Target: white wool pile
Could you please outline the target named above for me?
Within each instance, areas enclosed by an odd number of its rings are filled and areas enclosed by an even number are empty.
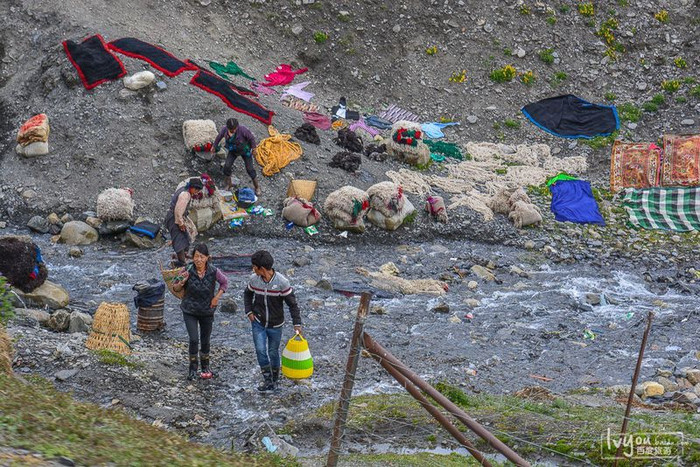
[[[529,225],[542,223],[542,217],[538,208],[533,204],[519,200],[514,203],[512,210],[509,215],[509,219],[512,221],[516,228],[520,228]]]
[[[369,204],[369,199],[366,192],[358,188],[349,185],[344,186],[328,195],[324,203],[324,211],[328,217],[333,220],[337,228],[340,226],[355,226],[364,231],[364,218],[369,208],[362,209],[353,219],[353,211],[356,201],[362,204],[366,203]]]
[[[196,146],[203,145],[207,143],[213,143],[219,133],[213,120],[188,120],[183,122],[182,131],[185,144],[188,150],[192,149]]]
[[[123,220],[131,220],[135,204],[129,190],[120,188],[109,188],[104,190],[98,195],[97,202],[97,217],[104,221]]]
[[[403,208],[405,201],[405,197],[403,193],[403,188],[399,185],[390,181],[385,181],[376,184],[367,189],[367,193],[370,203],[370,208],[378,211],[385,216],[390,217],[400,212]]]

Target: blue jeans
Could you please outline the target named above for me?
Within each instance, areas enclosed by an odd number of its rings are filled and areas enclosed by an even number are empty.
[[[258,362],[261,368],[270,367],[279,369],[281,365],[279,349],[282,335],[282,328],[266,328],[256,321],[252,321],[252,334]]]

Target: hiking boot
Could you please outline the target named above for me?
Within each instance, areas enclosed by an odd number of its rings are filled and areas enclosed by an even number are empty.
[[[280,373],[280,368],[273,368],[271,369],[272,375],[272,381],[274,389],[278,388],[279,377]]]
[[[209,354],[200,354],[201,371],[200,376],[203,379],[210,379],[213,377],[213,373],[210,369],[209,364]]]
[[[261,369],[264,380],[262,384],[256,388],[261,392],[265,392],[274,390],[273,376],[272,375],[271,368],[269,366],[261,368]]]
[[[187,379],[189,380],[193,380],[197,378],[197,373],[198,365],[197,360],[197,356],[196,354],[194,355],[190,355],[189,358],[189,370]]]

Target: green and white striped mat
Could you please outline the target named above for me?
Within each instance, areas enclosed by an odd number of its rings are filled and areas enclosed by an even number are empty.
[[[677,187],[673,188],[659,187],[639,189],[629,188],[625,190],[622,204],[629,217],[629,222],[634,228],[669,230],[681,232],[700,230],[700,187]]]

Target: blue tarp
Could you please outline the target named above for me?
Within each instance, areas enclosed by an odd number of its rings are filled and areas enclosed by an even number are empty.
[[[577,223],[589,223],[605,225],[605,221],[599,211],[598,206],[593,196],[589,181],[577,180],[562,180],[553,184],[549,187],[552,194],[551,210],[554,214],[557,221],[565,222],[566,221]]]

